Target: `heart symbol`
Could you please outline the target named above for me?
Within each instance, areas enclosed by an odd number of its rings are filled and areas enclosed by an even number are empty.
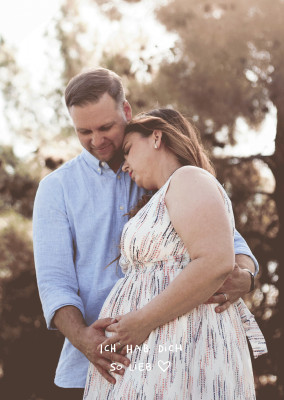
[[[163,362],[162,360],[159,360],[158,363],[159,368],[164,372],[170,367],[170,361]]]

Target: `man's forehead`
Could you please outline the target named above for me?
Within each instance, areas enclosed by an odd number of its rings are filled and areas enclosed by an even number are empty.
[[[98,103],[93,103],[95,104],[91,104],[84,106],[72,106],[70,109],[70,115],[73,121],[77,125],[83,125],[94,124],[99,126],[109,124],[115,122],[120,115],[121,115],[121,111],[118,109],[112,109],[104,105],[97,107]]]
[[[115,123],[116,121],[112,118],[105,118],[100,117],[96,118],[92,118],[85,120],[80,120],[82,121],[75,120],[74,122],[76,126],[76,129],[80,130],[81,128],[82,130],[89,129],[99,129],[105,126],[111,125]]]
[[[95,112],[96,111],[101,112],[110,113],[113,111],[118,111],[120,108],[114,103],[107,102],[103,102],[97,101],[99,102],[90,102],[83,104],[76,105],[78,104],[73,105],[69,108],[70,114],[75,114],[73,113],[80,114],[88,113],[91,111]]]

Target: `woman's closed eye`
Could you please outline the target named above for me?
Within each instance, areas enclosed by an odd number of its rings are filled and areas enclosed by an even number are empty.
[[[125,157],[126,156],[129,154],[130,148],[131,147],[126,147],[127,148],[124,148],[123,152]]]

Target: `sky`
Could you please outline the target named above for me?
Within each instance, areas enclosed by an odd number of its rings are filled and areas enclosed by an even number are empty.
[[[36,83],[36,79],[40,79],[41,74],[44,70],[44,42],[43,35],[62,4],[64,0],[0,0],[0,31],[7,43],[17,49],[17,62],[28,71],[31,77],[31,84]],[[144,5],[138,12],[133,13],[129,5],[123,9],[125,17],[120,23],[119,27],[115,24],[101,29],[93,7],[91,12],[87,7],[82,13],[91,21],[97,21],[93,24],[95,29],[95,33],[100,35],[100,41],[106,40],[111,37],[115,38],[118,30],[124,31],[128,40],[134,41],[136,32],[141,32],[145,29],[149,50],[153,54],[158,53],[163,54],[175,41],[175,35],[165,35],[165,31],[150,17],[155,1],[145,0]],[[241,118],[237,123],[238,146],[232,147],[227,147],[226,152],[233,155],[247,156],[260,153],[266,155],[273,153],[274,149],[274,141],[276,130],[276,111],[271,103],[269,113],[260,128],[260,132],[253,132]],[[6,129],[5,121],[0,116],[0,132]],[[18,143],[15,148],[20,147],[22,155],[24,143]],[[123,44],[117,42],[117,45],[127,47],[127,42]],[[139,5],[131,5],[138,9]],[[1,109],[1,97],[0,99],[0,111]]]
[[[30,41],[33,35],[36,35],[42,32],[59,9],[63,0],[1,0],[0,13],[0,33],[4,34],[8,41],[18,47],[25,46],[26,42]]]
[[[62,0],[4,0],[0,0],[0,34],[8,45],[14,49],[17,55],[17,61],[19,65],[28,70],[32,78],[36,73],[42,69],[43,35],[49,24],[59,10]],[[3,101],[0,95],[0,141],[5,144],[13,144],[16,155],[26,155],[33,149],[23,141],[15,141],[13,137],[10,133],[3,115]]]

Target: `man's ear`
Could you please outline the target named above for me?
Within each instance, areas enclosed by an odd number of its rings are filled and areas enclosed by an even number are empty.
[[[154,130],[152,134],[154,142],[154,145],[158,146],[156,147],[154,148],[160,148],[162,140],[162,138],[163,134],[161,130]]]
[[[132,116],[132,112],[131,107],[128,101],[126,99],[123,103],[123,109],[125,116],[127,120],[127,122],[131,120]]]

